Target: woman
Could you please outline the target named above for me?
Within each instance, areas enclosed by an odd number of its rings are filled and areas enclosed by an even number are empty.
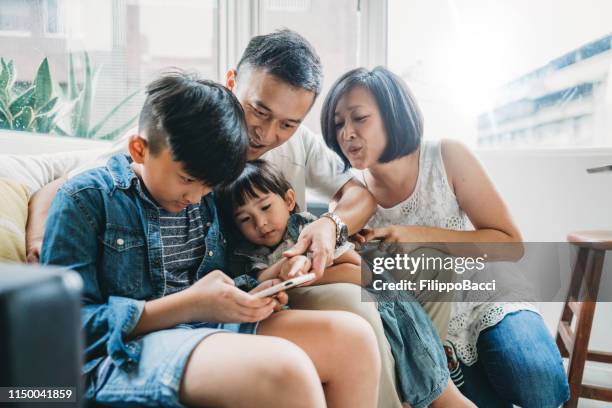
[[[324,101],[321,124],[327,145],[339,154],[347,166],[362,170],[361,179],[376,199],[378,208],[362,238],[366,240],[378,239],[387,242],[427,242],[516,243],[522,240],[505,204],[476,158],[463,144],[452,140],[422,141],[423,119],[414,97],[400,78],[381,66],[371,71],[361,68],[350,71],[337,80]],[[448,327],[448,344],[455,349],[464,378],[460,390],[480,407],[510,407],[514,404],[524,407],[557,407],[568,398],[569,392],[560,355],[535,306],[527,303],[489,303],[463,302],[453,304]]]

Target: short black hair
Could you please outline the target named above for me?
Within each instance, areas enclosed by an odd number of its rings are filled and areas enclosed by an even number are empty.
[[[225,186],[215,189],[215,196],[219,207],[226,217],[233,217],[233,213],[235,209],[243,205],[250,199],[259,198],[258,194],[255,190],[265,194],[270,193],[278,195],[284,199],[286,194],[292,187],[282,173],[277,167],[265,160],[261,159],[257,159],[248,162],[240,175],[232,182]]]
[[[346,73],[333,84],[323,103],[321,114],[321,128],[326,144],[340,156],[345,165],[345,169],[350,168],[350,162],[343,153],[337,141],[335,121],[335,110],[340,99],[353,89],[357,87],[363,87],[371,93],[376,101],[384,124],[387,137],[387,144],[379,160],[380,163],[386,163],[414,152],[420,145],[423,132],[423,118],[415,98],[404,81],[398,76],[382,66],[379,66],[370,71],[364,68],[357,68]]]
[[[320,59],[313,47],[306,39],[299,34],[288,29],[281,29],[268,34],[256,36],[250,40],[237,65],[238,79],[242,69],[261,69],[295,88],[301,88],[314,93],[315,97],[320,95],[323,75]]]
[[[148,147],[152,154],[158,154],[163,148],[169,147],[173,160],[181,163],[189,175],[211,186],[226,184],[235,179],[243,170],[247,157],[248,141],[244,113],[239,102],[233,94],[224,87],[212,81],[199,78],[195,75],[178,70],[174,70],[163,74],[148,85],[146,89],[146,98],[139,117],[139,133],[147,135]]]

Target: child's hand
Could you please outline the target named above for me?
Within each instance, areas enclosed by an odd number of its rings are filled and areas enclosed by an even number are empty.
[[[283,265],[279,274],[279,278],[284,281],[299,276],[307,274],[310,270],[311,266],[311,262],[309,258],[303,255],[298,255],[287,259]]]
[[[209,273],[186,290],[177,294],[185,297],[187,304],[188,321],[225,322],[239,323],[246,322],[254,322],[263,320],[273,313],[278,303],[277,301],[270,297],[261,299],[236,287],[232,279],[221,271],[216,270]]]
[[[276,304],[274,308],[275,311],[280,311],[284,305],[286,305],[288,301],[288,295],[284,290],[275,294],[271,297]],[[254,294],[282,282],[280,279],[270,279],[261,282],[256,288],[252,289],[249,293]]]

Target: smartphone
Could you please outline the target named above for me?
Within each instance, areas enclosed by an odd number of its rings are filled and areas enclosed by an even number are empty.
[[[305,275],[304,275],[293,278],[280,283],[256,293],[253,295],[259,298],[269,297],[281,291],[289,289],[304,283],[309,282],[315,279],[316,277],[315,273],[310,273]]]

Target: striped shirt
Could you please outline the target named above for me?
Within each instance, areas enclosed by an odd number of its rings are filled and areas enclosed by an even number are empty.
[[[202,206],[203,214],[200,205],[190,205],[179,213],[171,213],[159,207],[163,257],[163,262],[166,280],[166,287],[165,296],[187,288],[195,282],[197,270],[202,261],[206,250],[205,245],[205,238],[210,222],[207,211]]]

